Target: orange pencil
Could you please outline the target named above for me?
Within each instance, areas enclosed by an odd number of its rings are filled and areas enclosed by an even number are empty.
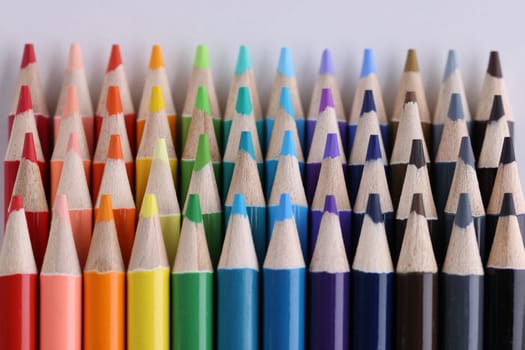
[[[99,189],[103,174],[111,135],[116,134],[120,135],[122,149],[127,171],[129,183],[134,186],[134,159],[126,128],[119,86],[110,86],[108,89],[106,103],[106,110],[97,142],[92,164],[92,198],[97,198]]]
[[[90,248],[84,271],[84,290],[83,340],[84,350],[124,350],[125,338],[124,334],[125,326],[125,271],[117,235],[110,195],[102,194]]]
[[[64,115],[64,111],[67,101],[68,90],[70,86],[75,86],[78,96],[79,113],[82,119],[83,128],[86,136],[90,154],[93,153],[95,144],[94,133],[94,114],[91,96],[90,94],[84,67],[80,45],[77,43],[72,43],[70,47],[67,66],[65,72],[53,122],[54,126],[55,144],[57,141],[57,136],[59,131],[61,119]]]
[[[83,268],[86,260],[90,244],[93,224],[93,212],[91,199],[87,180],[84,171],[78,139],[75,133],[72,133],[69,140],[63,166],[63,170],[57,188],[56,196],[63,195],[67,196],[69,204],[69,213],[73,235],[75,241],[80,267]]]
[[[136,209],[129,181],[126,172],[120,135],[111,135],[108,150],[106,163],[100,187],[100,191],[96,201],[95,210],[95,217],[97,217],[102,194],[107,194],[111,195],[113,202],[113,210],[117,232],[124,262],[124,266],[127,266],[130,257],[135,235],[136,215]]]
[[[82,277],[70,223],[67,200],[66,195],[59,195],[56,200],[48,243],[40,276],[40,350],[80,350],[82,335]]]
[[[99,138],[102,127],[103,121],[106,111],[107,102],[106,100],[109,96],[109,88],[112,86],[118,86],[121,95],[126,128],[129,139],[129,143],[133,152],[135,152],[135,142],[136,138],[135,133],[135,112],[127,79],[123,64],[119,45],[115,44],[112,47],[107,69],[104,78],[96,112],[95,122],[96,128],[96,138]]]
[[[67,94],[60,123],[60,127],[56,133],[55,144],[50,163],[50,195],[51,203],[54,203],[54,199],[58,184],[60,178],[69,140],[72,133],[76,135],[78,145],[85,172],[86,179],[90,184],[91,166],[91,157],[81,118],[76,86],[72,85],[67,88]]]

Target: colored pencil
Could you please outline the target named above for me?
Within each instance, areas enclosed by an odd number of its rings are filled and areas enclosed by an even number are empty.
[[[362,228],[368,205],[369,197],[372,193],[377,193],[380,200],[380,207],[383,218],[382,220],[385,232],[389,245],[389,254],[394,245],[394,210],[391,199],[380,145],[380,139],[379,135],[370,135],[366,157],[363,168],[363,175],[358,186],[358,190],[352,213],[352,229],[351,254],[354,255],[358,244]]]
[[[504,139],[509,136],[509,131],[505,116],[505,111],[501,95],[495,95],[493,101],[492,109],[490,118],[485,127],[485,135],[477,163],[477,174],[480,186],[484,207],[488,207],[490,198],[501,156]]]
[[[391,148],[390,131],[389,121],[386,112],[382,92],[376,70],[375,57],[374,52],[371,48],[366,48],[363,54],[363,58],[360,75],[354,95],[349,119],[348,130],[348,143],[344,145],[346,146],[348,155],[350,155],[353,147],[355,134],[359,120],[361,115],[365,92],[371,89],[375,102],[375,110],[380,126],[382,142],[385,148],[385,156],[389,157]]]
[[[478,181],[475,169],[475,163],[472,149],[469,137],[465,136],[462,139],[451,185],[444,211],[445,231],[445,246],[448,246],[448,242],[452,231],[459,199],[461,193],[467,193],[470,201],[471,214],[479,249],[484,264],[488,257],[488,250],[485,246],[485,223],[486,225],[485,213]]]
[[[0,348],[5,349],[37,350],[37,276],[38,272],[33,255],[29,233],[23,206],[22,196],[13,196],[3,239],[3,243],[0,247]]]
[[[463,118],[468,126],[468,130],[470,130],[471,116],[460,69],[457,62],[455,50],[449,50],[443,78],[440,85],[436,104],[432,122],[433,138],[432,156],[436,156],[439,148],[444,126],[450,111],[453,94],[457,94],[463,111]]]
[[[120,93],[121,100],[119,113],[123,113],[124,122],[127,136],[132,154],[136,152],[136,146],[135,125],[136,121],[135,112],[127,79],[122,60],[120,48],[119,44],[113,44],[106,71],[103,81],[96,111],[95,123],[96,129],[96,135],[97,143],[103,126],[103,120],[109,110],[107,99],[111,97],[110,90],[110,86],[117,86]]]
[[[354,145],[349,156],[347,173],[350,201],[354,204],[360,184],[364,165],[366,161],[366,148],[372,135],[381,135],[380,127],[375,105],[374,96],[372,90],[365,90],[363,97],[361,114],[359,118],[356,130],[354,132]],[[380,150],[380,156],[387,171],[388,167],[388,163],[382,137],[378,138]]]
[[[143,128],[142,139],[138,146],[137,154],[135,162],[135,196],[137,207],[141,207],[142,198],[144,195],[151,169],[156,141],[157,139],[162,138],[165,140],[166,148],[173,181],[176,185],[177,181],[177,158],[174,144],[171,137],[169,121],[166,114],[167,111],[161,86],[153,86],[151,92],[150,97],[149,112]]]
[[[286,130],[283,137],[281,150],[275,175],[275,184],[272,188],[271,194],[268,201],[268,231],[270,234],[270,239],[273,231],[274,224],[279,214],[279,202],[280,198],[283,193],[289,193],[291,200],[293,213],[297,228],[302,250],[303,256],[309,258],[308,241],[308,205],[305,192],[301,178],[300,168],[296,153],[296,144],[294,141],[294,135],[291,130]]]
[[[111,201],[111,196],[104,194],[101,199],[90,248],[84,271],[83,308],[84,312],[83,325],[83,345],[85,350],[125,350],[125,270],[119,245]]]
[[[221,114],[212,74],[207,46],[203,45],[197,45],[196,52],[191,75],[184,104],[181,121],[181,149],[185,149],[191,121],[195,116],[194,109],[203,110],[203,106],[199,99],[206,97],[206,109],[207,117],[211,118],[213,122],[213,128],[216,139],[219,145],[222,145]],[[205,92],[205,96],[200,96],[199,90],[203,89],[201,93]],[[210,128],[209,134],[212,133]]]
[[[352,329],[353,349],[358,350],[363,349],[392,349],[393,330],[392,328],[393,314],[394,268],[391,257],[384,222],[384,214],[381,209],[381,195],[377,193],[370,193],[368,197],[366,212],[363,222],[362,230],[352,267],[352,303],[353,325]]]
[[[443,316],[441,318],[440,343],[443,349],[483,349],[483,283],[484,273],[471,212],[469,195],[462,192],[459,196],[457,212],[442,271],[441,299]]]
[[[68,144],[71,138],[71,134],[75,134],[79,152],[82,162],[86,180],[91,185],[91,156],[83,126],[79,108],[79,103],[75,86],[71,85],[68,89],[66,100],[60,119],[60,126],[56,137],[53,151],[50,162],[50,202],[54,204],[55,195],[61,175],[64,162],[68,148]]]
[[[288,86],[292,98],[293,114],[296,123],[300,145],[302,150],[304,150],[305,130],[305,126],[304,113],[299,90],[295,74],[291,48],[283,47],[280,52],[278,67],[273,83],[270,95],[268,107],[265,120],[265,140],[263,143],[263,149],[267,149],[270,143],[272,136],[273,128],[274,124],[280,104],[281,89]]]
[[[31,137],[31,141],[34,145],[36,153],[37,162],[40,168],[42,183],[47,184],[47,170],[46,163],[37,131],[33,110],[30,91],[28,86],[25,85],[21,87],[20,98],[16,114],[12,124],[11,136],[9,138],[6,149],[6,154],[4,160],[4,218],[6,223],[8,216],[8,208],[11,200],[13,188],[22,156],[24,142],[20,142],[25,138]],[[31,136],[25,136],[28,132]]]
[[[525,236],[525,200],[522,188],[512,140],[510,137],[506,137],[503,146],[501,153],[501,157],[492,192],[486,213],[485,246],[487,250],[487,257],[496,232],[498,218],[500,215],[498,208],[501,208],[505,193],[512,193],[513,197],[515,212],[519,225],[522,236]]]
[[[262,114],[262,109],[258,92],[254,73],[248,47],[242,44],[239,49],[235,70],[230,87],[227,100],[224,114],[223,129],[223,149],[225,149],[228,141],[232,120],[236,109],[238,89],[242,86],[248,86],[253,108],[253,112],[256,123],[258,138],[261,143],[264,141],[264,122]]]
[[[324,151],[327,135],[334,134],[337,139],[339,155],[344,171],[346,170],[346,160],[339,130],[333,98],[332,91],[328,88],[324,88],[321,93],[319,112],[312,140],[312,144],[309,151],[306,163],[306,177],[305,184],[308,202],[312,203],[314,195],[318,182]]]
[[[93,158],[92,165],[92,197],[97,198],[104,171],[111,135],[116,134],[120,135],[121,144],[127,172],[128,180],[131,186],[135,185],[134,176],[134,159],[125,125],[122,103],[118,86],[110,86],[107,92],[106,103],[106,112],[103,119],[101,128],[98,136],[96,148]]]
[[[485,291],[485,306],[484,349],[519,349],[525,347],[525,341],[523,337],[525,314],[525,251],[516,214],[512,193],[505,193],[503,199],[495,236],[486,268]]]
[[[438,267],[433,252],[425,211],[425,201],[421,193],[416,193],[413,197],[410,213],[396,271],[395,306],[396,310],[395,348],[407,350],[416,349],[437,349],[438,341],[437,335],[438,323]]]
[[[158,45],[153,45],[152,48],[141,99],[138,112],[136,124],[136,143],[138,148],[140,146],[146,122],[151,112],[151,104],[153,87],[160,86],[163,98],[165,114],[163,117],[167,119],[171,137],[171,142],[175,144],[176,136],[176,120],[177,122],[176,109],[173,101],[170,83],[165,66],[161,47]]]
[[[407,165],[409,163],[410,153],[413,141],[417,139],[424,140],[424,135],[423,130],[420,126],[420,114],[415,92],[407,92],[403,109],[398,123],[399,137],[395,137],[390,162],[391,194],[394,205],[397,209],[400,200],[400,196],[404,181]],[[424,163],[430,163],[427,144],[423,142]]]
[[[414,94],[411,101],[417,101],[419,109],[419,117],[427,149],[431,149],[432,145],[432,130],[431,117],[427,101],[416,52],[414,49],[408,49],[404,68],[397,91],[391,122],[392,132],[392,140],[396,140],[397,130],[404,130],[399,124],[401,121],[406,102],[406,94],[411,91]]]
[[[174,182],[172,176],[171,167],[166,139],[162,138],[158,138],[155,142],[150,172],[145,190],[145,194],[155,194],[158,203],[159,217],[160,222],[169,264],[171,266],[174,260],[178,245],[181,221],[181,214]]]
[[[65,195],[58,195],[55,202],[48,243],[41,270],[39,287],[40,297],[39,301],[40,307],[40,350],[73,350],[82,348],[82,274],[78,259],[70,221],[67,199]]]
[[[37,161],[35,144],[33,140],[32,134],[27,133],[25,139],[20,164],[12,192],[12,196],[19,195],[23,198],[26,218],[37,268],[40,269],[47,244],[49,231],[49,211],[43,184],[41,180],[40,171]]]
[[[190,194],[188,198],[188,204],[182,225],[180,241],[171,275],[171,304],[172,324],[171,328],[172,340],[171,350],[191,349],[213,349],[213,341],[214,337],[213,330],[213,282],[213,268],[208,251],[200,207],[199,194]]]
[[[131,350],[142,349],[149,349],[168,350],[170,342],[170,317],[169,312],[170,308],[169,291],[170,287],[169,276],[169,267],[161,229],[156,198],[154,194],[145,194],[143,201],[127,274],[127,348]]]
[[[279,105],[274,117],[272,134],[268,145],[265,160],[265,193],[268,198],[271,194],[281,149],[282,143],[284,138],[284,134],[288,129],[292,133],[293,141],[295,145],[295,152],[301,172],[301,178],[304,173],[304,158],[301,143],[299,139],[296,122],[295,124],[292,96],[289,87],[282,87],[280,96]]]
[[[111,135],[107,154],[107,158],[101,183],[99,194],[95,202],[95,217],[97,216],[97,212],[100,205],[100,198],[102,194],[107,194],[111,195],[113,202],[113,208],[119,241],[125,266],[127,266],[130,258],[135,235],[136,213],[136,209],[130,185],[127,177],[120,135]]]
[[[231,185],[224,204],[224,223],[228,222],[232,208],[234,195],[238,193],[243,194],[246,202],[248,215],[259,263],[262,264],[266,251],[267,246],[266,217],[266,203],[256,163],[253,146],[251,133],[244,130],[241,134],[238,153],[232,177]]]
[[[340,155],[338,138],[336,134],[327,134],[323,159],[319,176],[323,180],[318,182],[310,209],[310,215],[309,256],[311,257],[315,248],[318,234],[323,212],[325,196],[332,195],[336,196],[337,207],[339,211],[339,218],[347,255],[350,262],[353,257],[350,256],[351,236],[351,217],[352,215],[350,202],[347,192],[343,169],[340,163]]]
[[[408,164],[398,207],[397,206],[396,217],[394,227],[395,236],[394,241],[394,246],[391,250],[392,257],[395,265],[397,264],[406,228],[408,218],[409,219],[411,211],[411,199],[415,193],[421,193],[425,206],[426,220],[428,221],[429,231],[432,241],[436,258],[439,265],[441,260],[436,256],[441,252],[443,237],[443,232],[438,231],[438,217],[432,193],[427,166],[426,166],[423,149],[425,148],[423,140],[419,139],[412,141],[412,146],[410,154],[410,160]]]
[[[234,197],[232,211],[226,232],[225,239],[217,271],[217,307],[218,311],[217,324],[217,350],[258,350],[259,340],[259,269],[243,194],[236,194]]]
[[[335,69],[331,53],[329,49],[324,49],[322,54],[320,66],[318,74],[311,97],[307,116],[306,117],[306,126],[305,153],[308,154],[314,133],[315,127],[317,120],[320,103],[322,96],[322,90],[326,88],[330,89],[333,96],[336,118],[339,128],[339,134],[341,135],[342,143],[345,147],[348,143],[347,131],[347,122],[342,99],[339,87],[335,73]]]
[[[289,194],[281,194],[279,215],[276,221],[263,266],[263,321],[262,334],[263,350],[304,350],[305,338],[304,330],[305,326],[305,265],[301,250],[299,238],[293,216],[291,201]]]
[[[191,118],[188,118],[187,134],[181,158],[180,185],[181,199],[184,201],[187,197],[189,185],[197,152],[198,141],[201,134],[206,133],[208,137],[211,158],[217,183],[221,183],[221,155],[217,135],[214,130],[212,111],[206,87],[200,86],[196,92],[195,107],[192,111]]]
[[[336,203],[336,198],[332,195],[327,195],[325,201],[322,220],[321,221],[317,243],[309,267],[309,301],[308,305],[309,313],[308,339],[309,349],[348,349],[350,344],[350,267],[346,256],[346,252],[339,221]]]
[[[87,180],[85,176],[78,140],[75,133],[71,133],[67,148],[67,152],[64,160],[63,171],[57,187],[56,196],[62,195],[66,195],[68,200],[69,214],[71,226],[77,250],[78,259],[81,267],[83,269],[88,253],[91,239],[93,223],[93,207],[91,199]]]
[[[491,114],[493,106],[493,100],[496,95],[501,95],[503,108],[505,112],[505,116],[509,123],[509,132],[512,137],[513,133],[513,115],[506,89],[503,77],[500,59],[498,51],[490,51],[489,60],[486,72],[478,100],[476,112],[473,117],[472,130],[472,143],[474,151],[475,159],[478,159],[482,146],[485,135],[485,128],[491,118]]]
[[[216,267],[219,259],[223,240],[223,212],[222,205],[211,159],[209,143],[207,134],[201,134],[199,138],[194,166],[188,190],[188,194],[198,194],[202,200],[201,209],[205,234],[207,239],[207,244],[210,251],[210,255],[214,268]],[[184,213],[187,209],[187,202],[188,198],[185,199]]]
[[[86,75],[80,45],[77,43],[72,43],[70,46],[67,64],[59,96],[55,113],[53,120],[54,128],[55,144],[57,141],[57,136],[60,129],[61,117],[66,116],[65,111],[67,103],[70,86],[74,86],[77,94],[78,108],[79,115],[81,116],[82,123],[88,146],[89,154],[93,154],[95,145],[95,120],[93,106]]]
[[[50,114],[49,114],[46,100],[40,77],[39,69],[35,54],[34,45],[31,43],[25,43],[20,68],[17,79],[15,91],[10,110],[8,120],[8,135],[11,136],[14,125],[14,120],[17,115],[31,108],[33,114],[39,139],[42,149],[44,159],[48,160],[51,153],[52,140]],[[32,104],[30,103],[28,108],[20,109],[20,101],[23,100],[21,94],[29,94],[32,99]],[[29,91],[23,91],[22,86],[28,86]]]
[[[259,173],[259,177],[262,181],[264,173],[263,170],[264,160],[260,145],[252,103],[250,97],[250,89],[246,86],[241,86],[238,90],[235,113],[234,111],[231,122],[229,136],[225,148],[222,165],[222,173],[223,185],[222,193],[227,194],[229,189],[240,139],[241,132],[246,131],[251,133],[255,157]]]

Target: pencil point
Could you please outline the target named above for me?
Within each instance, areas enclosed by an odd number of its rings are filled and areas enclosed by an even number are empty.
[[[461,143],[459,153],[459,157],[464,163],[468,165],[473,166],[475,165],[475,162],[472,147],[470,142],[470,138],[468,136],[464,136],[463,138],[462,136]]]
[[[337,134],[335,133],[329,133],[326,138],[326,142],[324,152],[323,159],[328,158],[335,158],[340,156],[340,150],[339,150]]]
[[[251,114],[253,109],[250,95],[250,91],[248,87],[246,86],[240,86],[238,92],[236,104],[236,112],[243,115],[249,115]]]
[[[329,88],[323,88],[321,92],[319,109],[319,113],[321,113],[327,109],[328,108],[334,108],[334,103],[333,99],[332,90]]]
[[[453,93],[451,96],[449,107],[448,116],[451,120],[456,121],[462,119],[464,119],[464,113],[461,99],[461,95],[458,93]]]
[[[366,213],[371,219],[374,223],[380,223],[384,221],[384,218],[382,213],[380,201],[380,197],[378,193],[370,193],[368,199],[366,211]]]
[[[161,86],[157,85],[152,87],[149,106],[149,111],[150,113],[159,112],[165,109],[165,105],[163,93]]]
[[[112,205],[111,195],[107,194],[101,194],[99,207],[97,213],[96,219],[96,223],[103,221],[112,221],[114,220],[114,216],[113,212]]]
[[[361,112],[361,115],[365,114],[363,113],[368,113],[372,111],[376,111],[375,100],[374,101],[373,91],[371,90],[365,90],[363,100]]]
[[[199,135],[198,143],[194,165],[194,170],[199,171],[207,164],[210,162],[211,158],[208,135],[204,133]]]
[[[460,193],[458,201],[458,205],[455,218],[455,224],[461,228],[465,228],[473,221],[470,202],[469,195],[468,193]]]
[[[415,212],[417,214],[422,216],[426,216],[425,211],[423,197],[422,193],[414,193],[413,195],[411,208],[411,212]]]
[[[119,66],[122,64],[122,59],[120,50],[120,46],[117,44],[113,44],[111,50],[110,58],[108,64],[107,68],[107,72],[110,72],[114,70]]]
[[[291,130],[285,130],[283,135],[283,139],[282,144],[280,155],[285,156],[291,156],[295,157],[296,155],[295,144],[293,134]]]
[[[373,50],[369,48],[365,48],[364,53],[363,60],[361,69],[360,78],[363,78],[376,72],[375,58]]]
[[[194,67],[204,69],[209,68],[210,64],[208,49],[206,45],[198,45],[196,49],[196,54],[194,62]]]
[[[231,215],[239,215],[247,217],[247,211],[245,202],[244,197],[244,195],[240,193],[236,193],[234,196],[233,201],[231,213]]]
[[[167,162],[169,161],[169,157],[168,155],[166,142],[165,138],[157,138],[155,144],[153,156],[153,159],[161,160],[162,161]]]
[[[14,195],[11,199],[8,212],[10,214],[11,212],[20,210],[24,208],[23,203],[23,197],[20,195]]]
[[[501,78],[503,77],[502,72],[500,60],[499,53],[498,51],[491,51],[490,53],[488,66],[487,71],[488,74],[494,77]]]
[[[503,104],[502,97],[501,95],[494,95],[492,107],[489,120],[494,121],[496,121],[503,117],[505,113]]]
[[[53,214],[57,215],[64,221],[69,223],[70,221],[69,211],[67,197],[65,194],[59,194],[55,199],[54,213]]]
[[[366,157],[366,161],[370,161],[380,159],[382,158],[379,137],[377,134],[372,134],[371,136],[370,134],[368,145]]]
[[[504,140],[501,153],[500,164],[507,164],[511,163],[515,161],[515,154],[512,139],[511,137],[505,137]]]
[[[34,45],[31,43],[27,43],[24,45],[24,49],[21,64],[21,68],[25,68],[26,67],[30,64],[32,63],[36,63],[36,56],[34,48]]]
[[[235,74],[240,75],[242,74],[251,68],[251,62],[249,50],[245,45],[241,45],[240,47],[236,65]]]
[[[123,160],[124,158],[122,146],[121,141],[121,136],[118,134],[113,134],[110,136],[110,140],[108,148],[107,158],[110,159],[118,159]]]
[[[404,70],[406,72],[419,72],[419,66],[416,51],[415,49],[409,49],[407,52],[406,60]]]
[[[67,151],[68,153],[71,149],[72,150],[78,155],[80,155],[81,154],[80,149],[78,138],[78,136],[76,132],[71,132],[68,139],[67,147]]]
[[[457,67],[456,57],[455,50],[452,49],[448,51],[448,55],[444,74],[443,78],[443,82],[445,81],[456,71]]]
[[[294,117],[293,103],[292,100],[290,89],[290,88],[286,86],[281,88],[280,99],[280,107],[284,110],[292,117]]]
[[[17,112],[15,113],[19,114],[23,113],[32,109],[32,102],[30,89],[28,85],[22,85],[20,89],[19,100],[18,99]]]
[[[333,195],[326,195],[325,200],[323,212],[324,213],[328,212],[333,214],[338,215],[337,205],[335,196]]]
[[[191,221],[197,223],[198,223],[202,222],[202,218],[200,202],[199,195],[197,194],[191,193],[193,194],[189,194],[187,207],[185,216]]]
[[[160,46],[161,45],[154,45],[153,44],[150,58],[149,67],[151,70],[156,69],[164,67],[164,64],[162,50]]]
[[[420,139],[413,139],[412,142],[409,164],[415,165],[418,169],[426,165],[425,157],[423,147],[423,141]]]
[[[412,102],[413,103],[417,102],[417,98],[416,93],[415,91],[407,91],[405,97],[405,99],[404,103]]]
[[[32,162],[37,162],[36,147],[35,149],[34,137],[32,133],[30,132],[26,132],[24,138],[23,149],[22,154],[22,158],[26,159]]]
[[[79,112],[79,104],[77,90],[75,85],[69,85],[67,89],[65,102],[63,112],[63,116],[66,117],[71,116],[74,114]]]
[[[123,112],[122,102],[121,100],[120,91],[118,86],[109,86],[107,91],[106,104],[106,108],[109,116],[110,115],[115,115]]]
[[[155,194],[149,193],[148,193],[144,195],[141,208],[140,215],[145,218],[149,218],[153,217],[158,214],[158,209],[157,202]]]
[[[290,194],[288,193],[282,193],[280,197],[279,205],[277,213],[276,221],[282,221],[290,219],[293,217],[293,213]]]
[[[199,86],[197,90],[197,94],[195,104],[195,108],[202,111],[208,113],[206,114],[211,114],[211,110],[208,93],[207,88],[204,86]]]
[[[330,50],[328,49],[324,49],[322,56],[319,72],[319,74],[335,74],[335,70]]]
[[[81,50],[80,45],[77,43],[72,43],[70,47],[68,59],[67,70],[69,71],[78,70],[82,70],[84,67]]]
[[[242,131],[241,133],[239,146],[239,150],[245,151],[245,152],[249,154],[252,159],[255,160],[254,150],[253,145],[251,133],[248,131]]]
[[[512,193],[504,193],[504,195],[502,201],[502,205],[500,213],[500,216],[511,216],[516,215],[515,207]]]
[[[287,77],[293,77],[294,75],[294,70],[292,54],[291,49],[287,47],[282,47],[281,50],[279,59],[278,70],[279,73]]]

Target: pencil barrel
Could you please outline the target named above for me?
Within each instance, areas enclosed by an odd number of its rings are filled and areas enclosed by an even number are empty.
[[[79,210],[69,210],[70,219],[73,236],[75,243],[80,266],[82,270],[86,261],[90,246],[93,229],[93,209],[81,209]]]
[[[391,144],[392,146],[391,139],[391,131],[390,124],[386,123],[387,124],[380,124],[380,130],[383,143],[387,159],[389,159],[391,152]]]
[[[364,165],[363,164],[353,165],[351,164],[347,166],[348,189],[349,197],[350,201],[353,205],[357,196],[359,188],[361,181]]]
[[[166,249],[169,264],[171,267],[174,261],[177,249],[180,236],[181,220],[181,214],[175,214],[173,215],[161,215],[159,216],[161,227],[162,232]]]
[[[132,154],[135,155],[138,146],[136,143],[136,117],[135,113],[126,113],[125,115],[124,113],[124,118],[126,129],[127,136],[130,146]]]
[[[39,138],[42,149],[44,155],[44,159],[48,160],[51,156],[52,145],[52,141],[51,118],[48,116],[36,113],[34,115]]]
[[[49,233],[49,212],[34,212],[26,211],[25,213],[34,256],[36,265],[39,271],[42,264],[45,252],[47,245]]]
[[[309,211],[307,206],[292,204],[292,209],[294,218],[297,228],[300,242],[304,259],[307,260],[309,251],[308,246],[309,241],[308,234],[308,217]],[[275,222],[279,214],[279,205],[275,206],[268,206],[268,236],[267,241],[269,242],[271,239]]]
[[[317,163],[305,163],[305,187],[306,197],[309,203],[311,204],[314,198],[315,192],[317,185],[320,173],[321,167],[321,162]]]
[[[486,124],[487,126],[487,121],[472,120],[471,125],[471,140],[474,157],[476,159],[478,159],[480,154],[485,134]]]
[[[206,236],[210,257],[214,268],[216,268],[220,257],[223,242],[224,238],[223,229],[223,215],[221,211],[216,213],[210,213],[202,215],[204,229]]]
[[[482,199],[484,208],[487,208],[491,197],[496,176],[497,171],[497,167],[495,168],[477,168],[477,175]]]

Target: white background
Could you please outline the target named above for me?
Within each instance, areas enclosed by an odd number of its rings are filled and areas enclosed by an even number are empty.
[[[417,48],[429,105],[433,108],[449,48],[456,48],[472,113],[475,107],[488,59],[489,50],[500,50],[504,74],[516,121],[516,151],[520,163],[525,164],[525,153],[520,149],[525,145],[520,136],[525,129],[525,99],[521,96],[525,85],[525,47],[523,9],[519,1],[451,0],[430,1],[414,0],[380,1],[376,0],[348,1],[267,0],[263,1],[236,0],[220,1],[91,0],[82,2],[72,0],[16,1],[0,0],[0,154],[4,154],[7,140],[7,115],[10,106],[24,42],[34,42],[50,112],[54,112],[70,43],[74,41],[81,43],[93,101],[96,102],[112,42],[119,43],[136,108],[139,100],[152,44],[161,44],[172,87],[177,110],[181,112],[196,44],[203,43],[208,45],[219,98],[223,109],[239,46],[244,43],[250,48],[264,111],[277,63],[280,46],[289,46],[293,50],[295,66],[305,109],[308,105],[322,50],[327,47],[332,50],[339,81],[348,112],[360,68],[363,49],[368,46],[375,50],[379,75],[383,89],[387,110],[391,110],[407,48]],[[0,167],[1,197],[3,201],[3,163]]]

